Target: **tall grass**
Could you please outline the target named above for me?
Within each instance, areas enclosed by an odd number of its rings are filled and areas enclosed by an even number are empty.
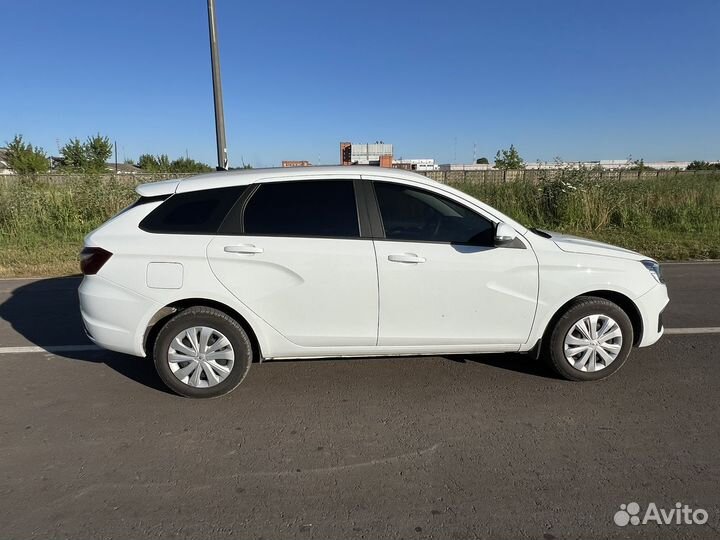
[[[116,180],[111,177],[91,177],[75,178],[63,183],[51,183],[39,181],[32,177],[23,178],[0,184],[0,276],[29,275],[52,275],[78,272],[77,257],[84,236],[134,200],[134,183]]]
[[[611,228],[647,229],[671,229],[677,232],[720,232],[720,175],[693,177],[688,176],[668,177],[637,181],[597,180],[578,172],[571,176],[537,183],[518,181],[509,183],[467,184],[454,186],[492,205],[521,222],[540,227],[593,231]]]
[[[684,175],[638,180],[599,179],[586,171],[570,171],[561,178],[549,178],[536,182],[480,183],[453,185],[458,188],[495,207],[524,224],[535,227],[572,233],[622,245],[661,259],[720,258],[720,174],[696,176]]]
[[[111,177],[96,177],[90,176],[59,184],[53,184],[37,181],[31,177],[23,178],[18,181],[0,186],[0,233],[5,239],[12,238],[20,242],[28,236],[45,236],[55,238],[77,239],[105,221],[135,199],[134,184],[116,180]]]
[[[452,184],[458,188],[501,210],[525,225],[573,233],[619,244],[661,259],[696,258],[720,258],[720,174],[696,176],[684,175],[635,180],[600,179],[580,169],[558,178],[546,178],[536,182],[523,181]],[[77,255],[84,236],[135,199],[134,182],[107,177],[74,177],[62,183],[50,183],[28,177],[0,183],[0,275],[45,275],[77,271]]]

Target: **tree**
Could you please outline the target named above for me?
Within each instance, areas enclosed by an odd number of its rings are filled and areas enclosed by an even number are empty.
[[[203,172],[208,172],[213,169],[206,164],[190,158],[180,158],[176,159],[171,162],[167,154],[163,154],[155,156],[150,154],[142,154],[138,160],[138,167],[148,172],[196,173]]]
[[[32,144],[24,142],[21,135],[15,135],[12,141],[6,144],[7,148],[6,159],[8,167],[18,174],[34,174],[47,172],[49,168],[49,161],[43,149],[38,147],[33,148]]]
[[[183,173],[208,172],[212,171],[212,168],[207,164],[188,158],[178,158],[169,165],[172,172]]]
[[[141,154],[138,159],[137,166],[145,171],[154,172],[158,170],[159,168],[157,159],[151,154]]]
[[[687,166],[686,170],[720,170],[720,163],[710,163],[706,161],[695,160]]]
[[[88,138],[84,146],[87,162],[88,171],[96,172],[105,171],[108,159],[112,156],[113,146],[108,136],[102,136],[98,133],[97,135]]]
[[[165,172],[171,172],[171,163],[167,154],[161,154],[156,157],[156,159],[158,170]]]
[[[633,165],[629,168],[629,170],[634,171],[651,171],[656,170],[652,167],[650,167],[646,165],[645,166],[644,159],[641,158],[641,159],[633,161]]]
[[[107,168],[106,163],[112,154],[113,145],[108,137],[99,135],[88,137],[84,144],[77,138],[70,139],[60,150],[63,158],[62,167],[68,169],[83,172],[104,172]]]
[[[138,160],[138,167],[148,172],[171,172],[171,163],[167,154],[162,154],[155,156],[151,154],[142,154]]]
[[[82,142],[77,138],[72,138],[60,150],[62,157],[62,167],[65,168],[81,171],[85,171],[87,167],[87,163],[85,151]]]
[[[489,164],[489,162],[487,158],[485,157],[481,157],[476,160],[476,164]]]
[[[524,162],[516,148],[511,144],[510,148],[498,150],[495,157],[495,168],[500,169],[523,169],[525,165]]]

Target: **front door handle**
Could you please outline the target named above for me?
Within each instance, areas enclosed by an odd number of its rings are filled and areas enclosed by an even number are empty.
[[[247,254],[256,254],[264,252],[263,248],[257,247],[251,244],[247,244],[245,245],[232,245],[224,247],[224,251],[228,253]]]
[[[413,253],[403,253],[401,254],[392,254],[388,256],[388,261],[394,262],[414,264],[422,263],[426,262],[426,259],[417,255]]]

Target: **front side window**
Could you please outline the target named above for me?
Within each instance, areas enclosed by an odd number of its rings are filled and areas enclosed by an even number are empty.
[[[279,182],[262,184],[251,197],[244,211],[244,233],[250,235],[296,236],[311,237],[359,237],[359,225],[353,184],[352,180],[312,180],[308,181]]]
[[[247,186],[234,186],[232,187],[202,190],[175,194],[166,200],[141,221],[140,228],[148,232],[171,234],[215,234],[228,212]]]
[[[488,246],[492,245],[494,233],[493,223],[471,210],[445,197],[405,185],[385,182],[374,182],[375,191],[387,239],[424,242],[449,243]]]

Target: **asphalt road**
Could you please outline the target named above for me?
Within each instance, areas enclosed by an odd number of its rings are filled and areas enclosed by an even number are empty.
[[[720,536],[720,432],[718,425],[720,334],[667,335],[654,347],[635,351],[619,374],[599,384],[569,383],[558,379],[540,363],[519,355],[275,362],[254,365],[243,385],[227,398],[195,402],[166,393],[148,361],[108,352],[74,348],[86,344],[77,312],[77,279],[0,280],[0,366],[3,384],[0,393],[0,538],[487,538],[715,538]],[[664,323],[673,329],[720,327],[720,264],[666,265],[671,301]],[[629,502],[671,510],[677,501],[708,512],[706,525],[614,525],[613,514]],[[11,352],[30,346],[74,346],[59,352]]]

